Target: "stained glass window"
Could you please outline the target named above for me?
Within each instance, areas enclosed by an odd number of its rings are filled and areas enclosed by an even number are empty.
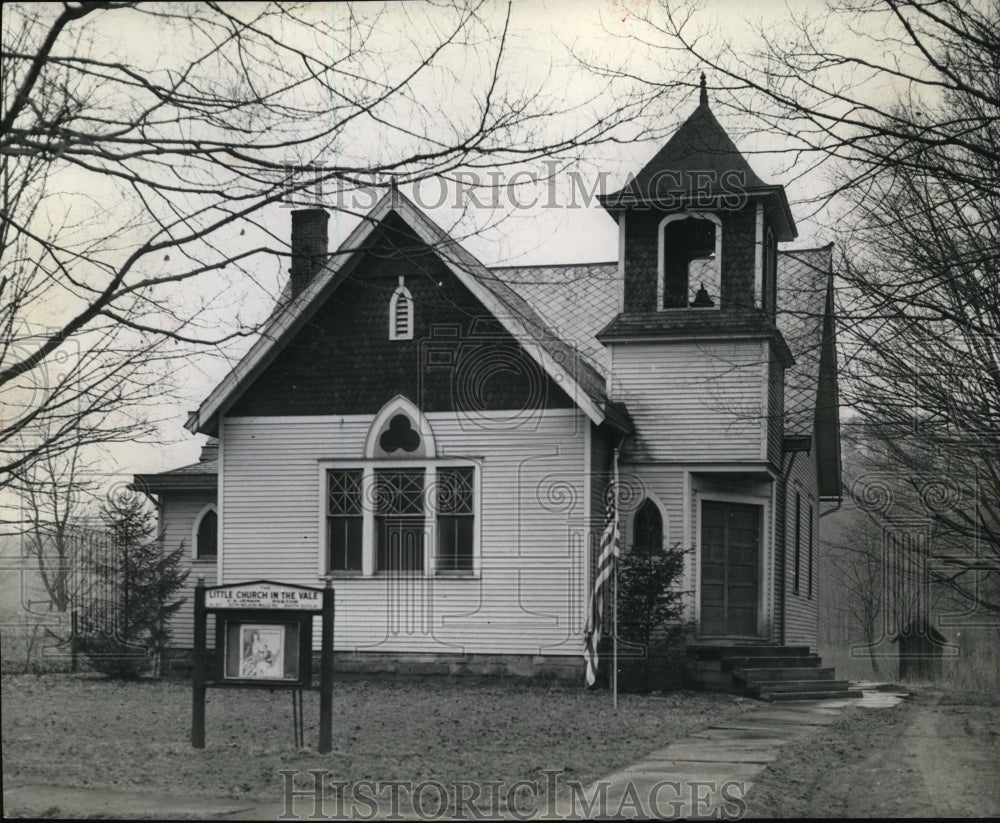
[[[443,467],[438,469],[437,479],[438,536],[437,570],[442,571],[471,571],[473,567],[474,529],[474,471],[472,467]]]
[[[333,572],[362,570],[362,544],[363,522],[362,487],[362,469],[349,469],[328,471],[328,527],[329,569]]]

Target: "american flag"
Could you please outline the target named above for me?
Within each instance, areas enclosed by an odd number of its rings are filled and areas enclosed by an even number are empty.
[[[619,551],[617,482],[615,478],[608,485],[605,496],[605,523],[600,542],[600,552],[593,587],[589,599],[585,635],[584,656],[586,664],[586,682],[588,687],[593,685],[596,680],[598,664],[598,646],[602,636],[605,589],[614,572],[614,567]]]

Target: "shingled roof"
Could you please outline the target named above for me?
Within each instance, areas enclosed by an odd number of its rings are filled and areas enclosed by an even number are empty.
[[[785,433],[789,435],[808,435],[812,433],[823,341],[823,319],[825,314],[829,275],[832,264],[832,245],[821,248],[786,252],[778,256],[778,309],[776,321],[795,358],[795,365],[786,370],[785,405]]]
[[[135,474],[131,486],[138,490],[156,494],[165,491],[196,491],[216,489],[219,466],[218,449],[218,439],[210,437],[202,447],[199,462],[165,472],[153,474]]]
[[[821,495],[834,498],[840,494],[839,448],[835,338],[832,297],[832,244],[820,248],[778,251],[778,310],[775,322],[795,363],[786,369],[784,434],[792,436],[810,436],[816,431],[820,466]],[[631,332],[661,328],[664,314],[656,312],[623,318],[618,315],[619,281],[617,263],[608,263],[505,267],[492,268],[490,272],[516,290],[535,307],[551,330],[586,357],[603,376],[611,369],[608,351],[597,336],[611,324],[628,325]],[[761,325],[758,311],[691,318],[692,332],[704,330],[707,321],[725,327],[727,331],[739,331],[744,324],[748,332],[760,332]]]
[[[627,425],[627,414],[604,397],[604,386],[611,364],[608,350],[597,337],[617,316],[620,285],[617,262],[550,265],[485,267],[452,240],[448,249],[458,263],[501,301],[511,315],[576,375],[579,382],[600,403],[606,415],[620,425]],[[776,322],[796,362],[786,370],[785,411],[785,435],[808,436],[818,429],[818,447],[821,466],[821,492],[826,498],[839,495],[839,457],[832,293],[832,244],[816,249],[780,251],[778,255],[778,310]],[[200,488],[217,474],[217,442],[211,438],[204,448],[199,463],[156,475],[137,475],[135,480],[153,491],[164,489]],[[434,225],[439,251],[448,237]]]
[[[711,111],[703,74],[699,105],[669,140],[625,186],[617,192],[599,197],[600,202],[613,214],[633,205],[653,205],[670,208],[694,205],[704,207],[706,203],[736,207],[744,195],[762,198],[778,239],[782,241],[792,240],[798,235],[782,185],[769,185],[757,175]]]
[[[517,293],[539,313],[554,333],[571,346],[599,372],[602,380],[610,368],[610,353],[596,338],[596,333],[613,319],[618,311],[619,278],[617,261],[604,263],[493,267],[490,273]]]
[[[439,257],[500,323],[565,391],[593,422],[622,426],[622,416],[605,394],[606,381],[603,374],[588,357],[578,357],[573,345],[555,332],[552,324],[504,280],[494,274],[395,188],[383,197],[301,292],[280,306],[250,350],[189,418],[186,424],[189,430],[213,434],[218,430],[218,413],[239,391],[242,386],[266,368],[278,352],[311,317],[347,276],[352,263],[363,254],[366,239],[389,214],[395,212]]]
[[[819,248],[781,252],[778,257],[778,310],[776,322],[795,358],[795,365],[785,371],[785,435],[803,436],[815,433],[821,497],[840,497],[839,402],[836,377],[837,373],[833,297],[832,253],[833,243]]]

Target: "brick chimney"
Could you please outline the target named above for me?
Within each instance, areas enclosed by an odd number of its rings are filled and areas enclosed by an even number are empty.
[[[291,242],[291,261],[290,274],[291,296],[296,297],[303,291],[326,260],[328,253],[328,222],[329,216],[326,210],[321,208],[313,208],[292,211]]]

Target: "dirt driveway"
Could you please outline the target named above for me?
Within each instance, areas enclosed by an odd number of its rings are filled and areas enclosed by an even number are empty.
[[[748,817],[1000,817],[1000,702],[992,696],[921,691],[895,708],[850,710],[832,726],[813,737],[783,748],[777,761],[757,777],[748,797]]]

